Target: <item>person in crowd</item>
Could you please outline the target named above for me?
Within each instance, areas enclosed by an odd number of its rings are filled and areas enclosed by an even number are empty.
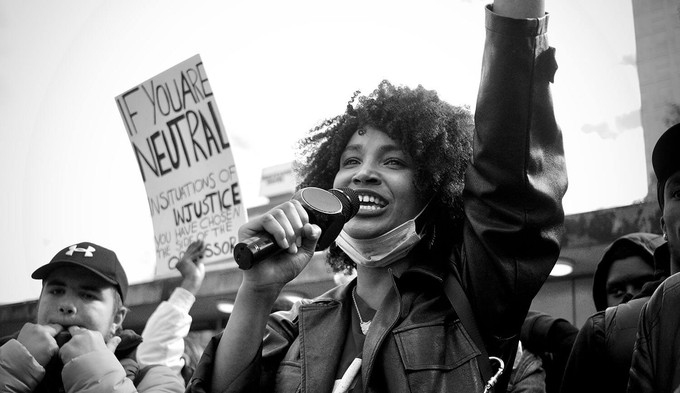
[[[202,285],[205,275],[205,267],[202,261],[205,250],[205,244],[201,239],[190,243],[186,250],[181,254],[180,259],[176,266],[182,277],[181,284],[174,289],[168,300],[162,302],[151,315],[147,321],[142,333],[143,342],[137,347],[137,361],[143,366],[158,364],[165,365],[184,377],[192,374],[181,371],[185,366],[185,338],[189,332],[192,320],[189,312],[195,301],[195,297]]]
[[[189,335],[184,337],[183,336],[184,350],[182,354],[183,365],[180,371],[185,384],[188,384],[196,369],[198,363],[204,350],[205,346],[199,339],[199,337]]]
[[[286,202],[244,224],[239,230],[240,240],[268,232],[285,252],[274,255],[244,271],[231,316],[223,332],[208,344],[187,391],[363,392],[505,391],[517,349],[520,329],[533,298],[549,274],[559,254],[564,216],[561,200],[568,187],[561,134],[554,117],[550,87],[556,68],[553,50],[546,41],[547,16],[541,0],[497,0],[486,9],[487,36],[475,120],[466,107],[454,107],[421,86],[413,89],[383,81],[370,95],[355,94],[343,114],[323,122],[300,142],[299,187],[350,188],[359,195],[361,206],[356,216],[347,222],[327,254],[336,271],[356,269],[357,277],[314,299],[298,301],[289,312],[268,313],[282,288],[302,271],[311,258],[321,231],[297,200]],[[483,353],[495,358],[492,363]]]
[[[628,301],[639,294],[645,284],[656,279],[654,259],[654,250],[664,242],[661,236],[656,234],[639,232],[624,235],[618,238],[608,246],[596,268],[593,280],[593,300],[597,311],[603,311],[608,307],[612,307]]]
[[[649,233],[632,233],[617,238],[605,251],[594,276],[593,297],[598,312],[588,318],[579,331],[573,346],[563,377],[562,392],[625,392],[627,385],[640,311],[662,279],[668,275],[668,258],[664,238],[660,235]]]
[[[529,358],[525,363],[536,364],[535,358],[539,358],[545,377],[545,392],[550,393],[559,393],[561,386],[562,378],[571,349],[579,329],[565,319],[552,316],[548,314],[534,310],[530,310],[522,326],[520,339],[523,349],[522,355]]]
[[[82,242],[67,247],[58,252],[49,263],[39,268],[32,274],[32,278],[42,280],[42,289],[38,302],[36,323],[26,323],[18,333],[3,340],[0,352],[0,390],[12,392],[83,392],[87,391],[106,392],[182,392],[184,387],[178,375],[169,368],[162,366],[140,367],[135,358],[135,351],[142,338],[130,330],[122,330],[122,324],[128,310],[124,305],[128,287],[127,276],[115,253],[107,248],[88,242]]]
[[[660,247],[666,247],[666,253],[655,253],[655,257],[667,259],[658,263],[668,263],[671,276],[662,282],[650,298],[642,307],[639,318],[637,334],[629,374],[628,387],[627,391],[632,393],[645,392],[677,392],[680,387],[680,325],[680,274],[680,230],[680,161],[678,154],[680,143],[680,124],[675,124],[663,133],[655,145],[652,155],[652,162],[657,181],[657,195],[661,211],[661,227],[666,244]]]

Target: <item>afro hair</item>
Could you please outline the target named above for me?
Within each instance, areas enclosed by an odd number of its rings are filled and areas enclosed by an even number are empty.
[[[341,156],[346,145],[355,132],[369,126],[384,132],[399,144],[405,153],[411,157],[416,166],[414,178],[419,180],[413,185],[425,201],[431,200],[428,208],[437,212],[435,225],[438,238],[451,244],[451,236],[458,239],[461,231],[463,215],[462,194],[464,183],[464,174],[472,153],[472,136],[474,129],[473,115],[467,106],[453,106],[440,99],[435,91],[426,89],[420,86],[414,89],[393,85],[384,79],[370,95],[365,96],[355,91],[343,114],[323,121],[298,142],[298,155],[294,167],[299,181],[298,188],[314,186],[325,189],[332,188],[335,176],[339,169]],[[329,254],[329,262],[335,271],[349,271],[356,265],[336,247],[332,246]]]

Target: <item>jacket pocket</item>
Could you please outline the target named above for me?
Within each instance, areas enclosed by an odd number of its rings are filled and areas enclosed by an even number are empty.
[[[294,361],[282,361],[279,366],[277,371],[276,378],[275,392],[284,392],[288,393],[301,391],[301,363]]]
[[[420,324],[411,325],[393,330],[393,332],[398,349],[406,371],[433,370],[452,370],[470,361],[482,353],[473,344],[471,339],[458,320],[450,321],[441,320]]]
[[[410,392],[420,392],[427,393],[456,391],[463,392],[482,392],[484,385],[478,366],[477,358],[481,353],[476,347],[467,333],[463,328],[459,320],[451,321],[440,320],[401,328],[393,331],[397,348],[402,361],[406,378]]]

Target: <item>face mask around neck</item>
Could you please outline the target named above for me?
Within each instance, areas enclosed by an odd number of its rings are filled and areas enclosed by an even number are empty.
[[[411,250],[423,238],[424,230],[417,234],[416,227],[416,220],[426,209],[427,205],[412,219],[407,221],[388,232],[375,238],[367,239],[355,239],[342,230],[335,242],[353,261],[359,265],[372,268],[378,268],[385,267],[402,258],[408,254]]]

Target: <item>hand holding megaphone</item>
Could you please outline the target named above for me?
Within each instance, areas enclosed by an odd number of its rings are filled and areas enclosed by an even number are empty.
[[[298,191],[292,198],[300,203],[309,216],[309,222],[320,227],[322,232],[316,246],[317,251],[328,248],[339,234],[344,224],[352,218],[358,212],[360,204],[357,194],[351,189],[347,188],[332,189],[327,191],[319,188],[309,187]],[[274,238],[268,232],[261,232],[237,244],[234,249],[234,258],[241,270],[247,270],[257,263],[284,250],[283,248],[279,247]]]

